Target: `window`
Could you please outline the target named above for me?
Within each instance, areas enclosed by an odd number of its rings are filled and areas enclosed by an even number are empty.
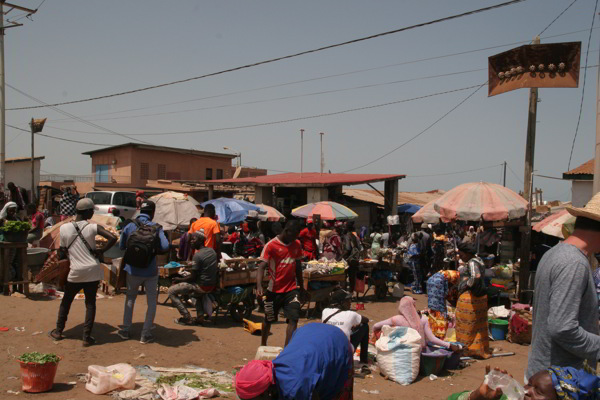
[[[216,172],[216,179],[223,179],[223,169],[217,169]]]
[[[149,179],[149,164],[147,163],[141,163],[140,166],[140,179]]]
[[[91,192],[86,195],[86,197],[92,199],[95,205],[107,205],[111,204],[111,200],[112,194],[111,192]]]
[[[94,180],[98,183],[108,183],[110,182],[109,177],[109,173],[110,165],[95,165],[96,180]]]
[[[135,193],[125,192],[116,192],[113,197],[113,204],[119,206],[132,207],[136,207],[136,198]]]
[[[212,170],[211,168],[207,168],[206,171],[206,175],[205,179],[207,180],[211,180],[213,179],[212,176]]]
[[[158,170],[157,179],[165,179],[166,177],[166,165],[164,164],[158,164]]]

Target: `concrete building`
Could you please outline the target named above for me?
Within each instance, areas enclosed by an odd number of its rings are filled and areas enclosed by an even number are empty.
[[[585,163],[567,172],[563,173],[563,179],[572,181],[571,193],[572,193],[571,199],[573,207],[583,207],[592,198],[593,194],[594,164],[594,158]]]
[[[5,179],[6,183],[12,182],[16,185],[24,188],[31,194],[32,189],[31,184],[31,157],[23,157],[21,158],[9,158],[5,159]],[[40,177],[41,160],[45,159],[44,155],[34,158],[34,181],[35,189],[39,185]]]
[[[149,189],[148,180],[197,181],[228,179],[233,177],[232,160],[237,155],[222,153],[218,153],[133,143],[127,143],[122,145],[115,146],[82,153],[92,158],[92,171],[95,190],[125,189]]]

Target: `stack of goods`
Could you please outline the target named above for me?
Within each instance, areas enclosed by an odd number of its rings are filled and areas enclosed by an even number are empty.
[[[103,247],[107,241],[107,239],[100,235],[96,235],[95,239],[96,243],[96,248],[99,249]],[[120,238],[120,234],[118,232],[114,227],[107,226],[106,225],[105,230],[117,237],[117,242],[118,244]]]
[[[379,253],[379,255],[383,261],[392,264],[402,264],[403,260],[404,252],[402,249],[390,248],[382,248]]]
[[[311,274],[327,275],[331,275],[344,274],[346,269],[349,267],[345,260],[337,261],[323,258],[319,260],[313,260],[303,264],[304,270],[309,272]]]
[[[498,265],[492,268],[495,276],[490,282],[492,286],[497,288],[505,292],[513,292],[515,288],[515,283],[513,279],[513,270],[512,265]]]
[[[509,320],[509,325],[507,339],[509,342],[521,344],[530,344],[532,337],[532,309],[529,305],[517,303],[511,307],[512,311]]]
[[[243,271],[249,269],[256,269],[261,261],[257,258],[248,257],[250,258],[241,257],[237,257],[235,258],[225,259],[221,259],[221,262],[219,264],[219,268],[228,272],[239,271]]]

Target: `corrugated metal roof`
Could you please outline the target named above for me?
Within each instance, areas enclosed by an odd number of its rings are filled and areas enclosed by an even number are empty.
[[[445,192],[441,190],[435,190],[427,192],[398,192],[398,204],[413,204],[422,206],[442,196]],[[373,203],[383,206],[384,204],[384,198],[374,190],[362,189],[344,189],[342,194],[356,199]]]
[[[21,157],[17,158],[7,158],[5,159],[5,163],[25,162],[29,162],[31,161],[31,157]],[[45,159],[45,156],[38,156],[33,158],[36,160],[41,160]]]
[[[307,187],[319,187],[345,185],[356,185],[360,184],[405,178],[405,175],[391,174],[350,174],[310,173],[286,173],[245,178],[205,181],[205,183],[241,185],[270,186]]]
[[[593,175],[594,173],[594,165],[595,163],[593,158],[585,163],[569,171],[563,173],[563,176],[568,175]]]
[[[86,152],[82,153],[84,155],[90,155],[101,152],[114,150],[115,149],[125,147],[131,147],[158,151],[173,152],[183,154],[187,154],[208,156],[232,159],[238,157],[233,154],[212,152],[202,151],[190,149],[176,148],[172,147],[151,145],[135,143],[126,143],[123,144],[107,147]]]

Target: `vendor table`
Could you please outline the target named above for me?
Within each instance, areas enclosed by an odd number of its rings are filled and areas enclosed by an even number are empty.
[[[307,317],[309,314],[311,302],[315,302],[315,307],[313,310],[313,314],[317,307],[317,302],[328,303],[330,293],[333,291],[336,286],[335,283],[341,283],[346,282],[346,274],[324,274],[317,272],[305,271],[303,273],[303,287],[307,293],[308,297],[301,302],[301,309],[306,305]],[[320,289],[314,290],[309,289],[309,283],[314,281],[334,283],[332,286]]]
[[[1,281],[3,282],[3,294],[6,296],[10,294],[10,285],[17,285],[22,286],[23,293],[28,296],[29,292],[29,282],[28,278],[27,251],[28,243],[24,242],[0,242],[0,261],[1,265],[0,272]],[[21,275],[23,280],[19,281],[9,281],[10,257],[10,252],[14,249],[21,258]]]

